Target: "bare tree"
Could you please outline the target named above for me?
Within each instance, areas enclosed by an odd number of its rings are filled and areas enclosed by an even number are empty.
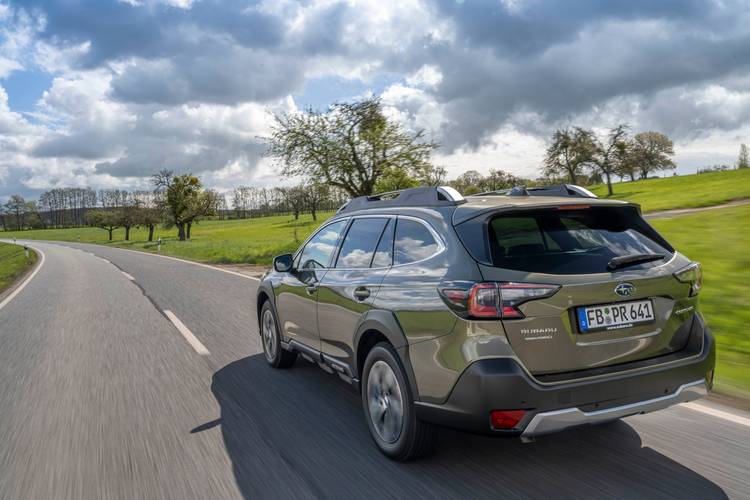
[[[578,127],[571,129],[561,129],[554,132],[552,142],[547,150],[544,162],[546,175],[554,176],[566,174],[571,184],[577,184],[577,178],[584,166],[592,162],[594,151],[594,145],[591,131]]]
[[[606,180],[609,196],[613,195],[611,176],[615,174],[622,159],[624,150],[628,147],[627,136],[627,125],[621,124],[610,130],[605,141],[593,134],[591,135],[593,143],[593,152],[591,160],[594,168],[599,170]]]
[[[371,195],[378,180],[388,169],[401,169],[413,175],[429,165],[430,154],[439,145],[424,140],[424,132],[408,133],[398,124],[387,119],[383,112],[380,100],[375,97],[351,103],[336,103],[326,114],[310,110],[303,113],[274,115],[275,126],[268,142],[267,154],[277,159],[281,166],[282,174],[289,176],[302,176],[346,190],[352,196]]]

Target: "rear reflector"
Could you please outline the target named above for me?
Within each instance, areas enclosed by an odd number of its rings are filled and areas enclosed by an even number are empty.
[[[525,410],[493,410],[490,416],[491,427],[496,430],[507,430],[515,428],[517,424],[521,421],[525,414]]]

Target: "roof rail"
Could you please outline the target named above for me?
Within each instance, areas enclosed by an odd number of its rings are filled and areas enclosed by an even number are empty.
[[[471,196],[534,196],[567,197],[599,198],[594,193],[580,186],[569,184],[554,185],[535,187],[517,186],[511,189],[505,190],[490,191],[476,194]]]
[[[438,187],[419,187],[353,198],[343,205],[337,212],[350,211],[371,208],[412,206],[419,207],[454,206],[466,202],[463,196],[453,188],[448,186]]]

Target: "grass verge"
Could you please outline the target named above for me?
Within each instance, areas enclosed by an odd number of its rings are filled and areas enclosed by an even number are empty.
[[[670,209],[702,207],[716,205],[737,199],[750,198],[750,169],[728,171],[650,179],[613,184],[613,198],[632,202],[640,204],[645,212]],[[588,188],[601,197],[607,197],[607,185],[599,185]]]
[[[750,289],[748,285],[750,270],[750,206],[741,206],[668,219],[650,221],[680,252],[701,263],[704,275],[704,286],[700,296],[700,307],[717,339],[717,358],[716,386],[718,391],[750,399]]]
[[[209,220],[193,226],[191,241],[180,242],[177,238],[175,229],[156,228],[153,242],[147,242],[147,229],[135,228],[131,230],[130,241],[124,241],[124,229],[118,229],[114,231],[112,242],[108,241],[108,232],[98,228],[53,229],[0,233],[0,237],[9,238],[68,241],[100,244],[157,253],[157,238],[162,237],[162,254],[208,263],[223,264],[269,264],[275,255],[295,250],[321,222],[331,216],[333,212],[318,214],[317,221],[313,221],[310,215],[301,215],[297,221],[291,216],[276,216],[252,219],[219,221]]]
[[[19,277],[35,264],[37,257],[35,252],[29,250],[29,258],[25,256],[24,250],[21,246],[12,244],[0,243],[0,293],[6,290]]]

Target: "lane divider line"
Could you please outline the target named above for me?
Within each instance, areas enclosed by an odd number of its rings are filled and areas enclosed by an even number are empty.
[[[750,427],[750,418],[748,418],[710,407],[699,403],[691,402],[687,403],[683,403],[683,407],[725,420],[745,426]]]
[[[36,248],[29,245],[25,245],[31,249],[39,253],[41,257],[40,261],[36,267],[29,276],[6,297],[0,304],[0,310],[13,300],[28,284],[37,274],[44,264],[46,258],[44,252]],[[22,246],[24,244],[19,244]]]
[[[201,355],[209,355],[210,353],[208,350],[182,322],[169,310],[165,310],[163,311],[166,316],[178,330],[196,352]]]
[[[132,281],[135,281],[135,278],[131,275],[125,272],[126,271],[121,271],[122,274],[128,279]]]

